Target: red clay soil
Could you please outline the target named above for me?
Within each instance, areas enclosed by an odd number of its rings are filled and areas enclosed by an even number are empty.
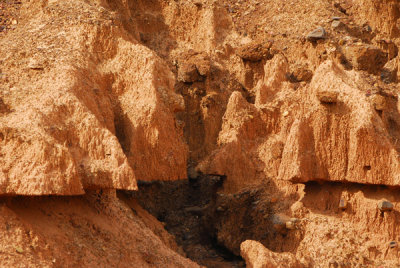
[[[28,197],[4,198],[1,202],[1,265],[7,267],[95,267],[196,267],[197,265],[175,252],[178,248],[171,237],[156,220],[142,210],[133,210],[118,199],[112,190],[105,194],[98,190],[79,197]]]
[[[20,1],[2,0],[0,7],[0,266],[43,267],[195,267],[202,265],[211,267],[253,267],[395,267],[399,266],[400,107],[399,86],[400,3],[396,0],[222,0],[112,0],[42,0]]]

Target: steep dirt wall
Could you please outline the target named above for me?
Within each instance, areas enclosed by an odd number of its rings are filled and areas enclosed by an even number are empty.
[[[256,97],[256,105],[248,103],[238,91],[231,95],[224,118],[223,126],[218,140],[221,147],[214,152],[211,156],[200,164],[198,168],[205,173],[227,175],[227,186],[232,184],[231,190],[241,188],[232,185],[243,185],[258,181],[263,178],[276,176],[280,179],[301,182],[317,180],[348,181],[362,183],[398,186],[398,177],[397,132],[391,129],[397,124],[397,107],[389,105],[391,98],[378,92],[371,96],[363,91],[370,86],[362,81],[356,73],[346,71],[333,61],[327,61],[317,69],[309,86],[295,91],[291,87],[286,78],[287,68],[277,62],[286,61],[276,55],[267,65],[272,74],[266,73],[267,79],[259,85]],[[271,138],[275,140],[274,150],[262,151],[261,147]],[[269,173],[266,167],[272,163],[274,158],[281,159]],[[332,93],[335,99],[328,101],[322,99]],[[273,106],[277,107],[279,102],[280,110],[273,110]],[[278,168],[280,174],[275,174]],[[392,122],[389,127],[388,120]]]
[[[369,23],[375,29],[384,35],[387,35],[391,37],[399,37],[400,29],[399,30],[400,8],[398,1],[363,1],[353,0],[348,3],[350,11],[356,16],[361,19]]]
[[[280,171],[281,178],[290,179],[297,181],[319,180],[348,181],[362,183],[398,186],[397,170],[399,161],[396,146],[393,142],[398,136],[390,137],[391,131],[385,124],[385,118],[381,118],[379,111],[390,114],[396,119],[397,108],[373,106],[374,97],[379,98],[386,103],[386,98],[378,94],[374,96],[366,96],[363,89],[369,86],[358,82],[357,74],[347,73],[334,64],[328,62],[321,65],[315,73],[310,86],[310,95],[315,97],[308,107],[303,108],[307,113],[299,117],[293,124],[284,149]],[[321,103],[321,94],[328,95],[331,91],[339,95],[333,103]]]
[[[27,194],[31,195],[50,194],[82,194],[87,188],[105,188],[136,189],[135,179],[148,180],[154,179],[171,180],[186,177],[186,146],[183,142],[181,130],[175,122],[174,113],[184,108],[183,98],[173,93],[174,77],[158,56],[138,43],[131,34],[125,31],[120,22],[111,13],[100,6],[79,2],[59,2],[55,1],[39,7],[26,5],[18,28],[2,40],[3,69],[7,72],[1,98],[8,108],[1,118],[2,184],[2,194]],[[83,20],[80,14],[91,14]],[[17,50],[26,52],[15,54]]]
[[[5,265],[52,265],[53,261],[75,265],[80,262],[87,266],[106,264],[118,266],[132,263],[155,267],[165,264],[184,267],[195,265],[172,251],[182,252],[164,230],[159,220],[178,210],[188,226],[206,226],[212,246],[220,246],[236,255],[242,254],[249,266],[280,266],[283,262],[306,267],[373,265],[395,266],[398,261],[398,219],[399,153],[398,32],[399,5],[394,1],[236,1],[232,0],[176,1],[55,1],[27,1],[19,5],[19,15],[0,22],[0,195],[83,195],[79,197],[6,198],[2,201],[3,247],[9,256],[3,260]],[[152,181],[156,181],[162,196],[152,192],[164,216],[157,220],[145,212],[131,199],[119,198],[130,204],[128,209],[112,192],[105,197],[97,191],[116,189],[140,191],[154,186]],[[192,186],[204,175],[223,179],[222,185],[206,201]],[[184,192],[169,195],[162,182],[189,178],[181,185],[193,185],[171,189]],[[188,231],[174,221],[174,231],[187,240]],[[379,209],[381,198],[394,206],[385,211]],[[185,248],[201,259],[202,246],[200,251],[195,247]],[[184,207],[188,204],[205,206],[200,208]],[[69,252],[71,257],[63,256],[60,252]]]

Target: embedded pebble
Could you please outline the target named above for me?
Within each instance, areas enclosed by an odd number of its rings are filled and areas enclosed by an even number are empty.
[[[322,27],[318,27],[318,28],[314,30],[309,33],[308,34],[306,38],[308,41],[312,41],[313,42],[321,39],[325,39],[326,37],[326,32],[324,28]]]
[[[389,211],[393,210],[393,205],[390,201],[384,200],[382,200],[378,202],[378,206],[379,210],[384,211],[382,212]]]

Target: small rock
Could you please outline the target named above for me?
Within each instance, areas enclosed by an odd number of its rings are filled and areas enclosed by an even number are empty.
[[[375,110],[379,111],[383,111],[385,109],[386,105],[386,100],[384,96],[378,94],[374,94],[370,99],[375,109]]]
[[[28,62],[28,67],[29,69],[38,70],[42,70],[44,69],[44,65],[39,61],[35,59],[30,59],[29,64]]]
[[[312,79],[313,75],[313,72],[309,70],[306,66],[302,66],[301,65],[293,67],[295,68],[291,76],[293,78],[294,82],[301,82],[303,81],[308,82]]]
[[[194,167],[190,166],[187,171],[188,177],[189,179],[194,180],[198,178],[199,176],[199,174]]]
[[[271,59],[273,55],[272,54],[270,50],[272,46],[273,42],[271,41],[267,41],[269,42],[261,42],[263,43],[254,42],[240,46],[235,53],[244,60],[251,61],[259,61],[263,59]]]
[[[393,204],[390,202],[386,200],[381,200],[378,202],[378,206],[379,210],[384,211],[382,212],[388,211],[392,211],[393,209]]]
[[[338,98],[338,92],[334,91],[321,91],[317,92],[317,97],[321,103],[336,103]]]
[[[387,84],[394,82],[395,82],[396,78],[397,72],[395,72],[391,70],[386,69],[382,69],[381,74],[380,76],[382,81]]]
[[[389,243],[389,246],[390,248],[394,248],[398,246],[398,243],[396,241],[392,241]]]
[[[183,209],[187,212],[198,215],[201,215],[205,209],[205,208],[200,207],[196,206],[192,207],[190,207]]]
[[[220,207],[216,207],[218,208],[216,209],[218,212],[222,212],[226,210],[221,206],[218,206]]]
[[[298,219],[296,218],[291,218],[290,220],[285,223],[287,229],[292,230],[296,229],[296,222],[298,222]]]
[[[22,254],[24,252],[22,248],[20,247],[15,247],[16,252],[20,254]]]
[[[12,20],[12,25],[16,25],[18,23],[17,20]]]
[[[332,21],[336,21],[341,20],[341,17],[335,16],[331,18]]]
[[[397,63],[395,59],[394,59],[386,63],[381,72],[381,74],[380,76],[382,81],[387,84],[395,82],[397,82],[397,74],[398,70]]]
[[[196,64],[188,63],[184,63],[180,65],[178,69],[178,75],[177,77],[178,81],[184,82],[186,83],[190,83],[198,81],[202,81],[203,79],[199,73],[195,65]]]
[[[331,25],[332,28],[336,30],[344,27],[344,24],[340,21],[338,20],[334,20]]]
[[[344,210],[347,208],[347,204],[348,205],[346,200],[342,198],[341,200],[340,198],[339,205],[339,209]]]
[[[371,27],[369,25],[365,25],[363,28],[364,31],[369,33],[370,32],[372,31]]]
[[[289,112],[288,111],[284,111],[282,115],[284,116],[282,117],[285,117],[289,115]]]
[[[286,223],[286,228],[290,230],[296,229],[295,228],[295,224],[293,222],[289,221],[287,222]]]
[[[209,56],[205,53],[197,53],[193,51],[189,51],[179,62],[178,66],[178,73],[177,77],[178,81],[187,83],[191,83],[199,81],[203,81],[210,71],[211,65]]]
[[[322,27],[318,27],[318,28],[314,30],[309,33],[308,34],[306,38],[309,41],[314,42],[321,39],[325,39],[326,37],[326,32],[324,28]]]
[[[291,220],[287,215],[281,214],[274,214],[272,217],[272,222],[274,229],[278,231],[279,232],[286,232],[288,228],[287,227],[287,222],[290,222]],[[290,223],[289,225],[291,225]]]

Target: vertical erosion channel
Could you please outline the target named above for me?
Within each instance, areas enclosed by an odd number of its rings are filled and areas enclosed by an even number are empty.
[[[163,181],[143,182],[139,181],[139,186],[140,190],[136,192],[126,191],[119,192],[127,198],[134,198],[144,208],[161,222],[164,223],[165,229],[174,236],[178,245],[182,247],[188,257],[199,264],[208,267],[245,267],[245,263],[241,257],[234,254],[223,246],[218,244],[213,229],[212,214],[215,206],[217,191],[222,184],[224,177],[218,176],[204,175],[195,180]]]

